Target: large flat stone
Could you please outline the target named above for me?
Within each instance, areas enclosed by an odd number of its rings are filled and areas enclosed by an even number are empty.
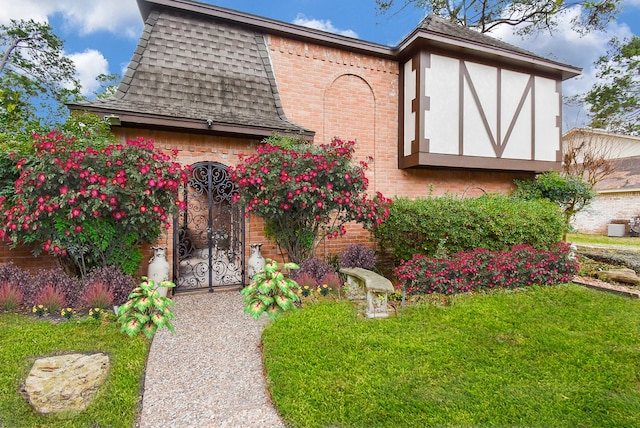
[[[610,280],[625,283],[636,285],[640,285],[640,279],[634,270],[626,268],[620,269],[614,269],[605,271],[597,272],[597,277],[602,280]]]
[[[106,380],[109,369],[109,359],[107,355],[100,353],[90,355],[80,354],[70,354],[43,358],[36,360],[25,382],[24,391],[26,398],[36,411],[43,414],[65,412],[76,412],[84,410],[90,403],[98,387]]]

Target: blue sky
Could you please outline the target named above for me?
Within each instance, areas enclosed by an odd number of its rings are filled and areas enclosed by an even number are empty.
[[[0,0],[0,23],[5,24],[11,19],[32,19],[48,22],[57,34],[65,40],[65,51],[74,61],[85,92],[89,96],[96,88],[95,76],[101,73],[123,73],[133,53],[143,26],[135,0]],[[424,16],[424,12],[414,7],[408,7],[396,14],[376,15],[375,0],[201,0],[208,3],[278,20],[309,26],[387,45],[395,45],[414,28]],[[552,59],[583,68],[583,75],[565,82],[563,90],[565,95],[571,95],[589,90],[594,80],[593,62],[607,51],[607,43],[612,37],[627,38],[633,34],[640,35],[640,0],[625,0],[622,13],[616,22],[611,23],[605,32],[594,33],[581,37],[567,29],[570,15],[553,36],[545,33],[524,40],[514,34],[506,27],[491,34],[513,44]],[[565,129],[584,124],[586,113],[576,108],[565,110]]]

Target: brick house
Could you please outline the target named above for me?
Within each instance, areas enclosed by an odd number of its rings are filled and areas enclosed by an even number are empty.
[[[93,111],[111,121],[114,134],[120,138],[151,137],[161,147],[179,149],[181,162],[199,167],[204,175],[225,181],[225,166],[236,164],[238,154],[252,152],[262,139],[275,133],[300,135],[322,144],[335,137],[356,141],[356,157],[374,157],[368,176],[371,192],[412,197],[453,193],[469,196],[510,190],[514,179],[526,179],[538,172],[561,168],[561,82],[579,74],[579,69],[547,59],[433,16],[425,18],[398,46],[390,47],[187,0],[137,0],[146,27],[115,97],[69,105],[69,109]],[[217,269],[206,261],[224,262],[224,272],[214,282],[216,286],[233,283],[242,277],[250,243],[262,242],[265,256],[278,257],[276,249],[264,236],[260,220],[245,217],[228,206],[225,186],[214,186],[212,199],[220,200],[206,224],[198,224],[197,213],[212,206],[202,194],[190,193],[188,213],[176,222],[175,276],[193,276],[196,263],[204,263],[207,274]],[[328,240],[319,255],[335,254],[348,240]],[[349,242],[368,242],[367,232],[354,226],[347,235]],[[211,285],[191,278],[185,289]]]
[[[575,215],[572,222],[573,227],[581,233],[596,234],[608,234],[608,224],[624,222],[628,224],[626,233],[630,233],[631,221],[640,221],[640,137],[610,133],[603,130],[593,129],[572,129],[563,136],[563,144],[565,148],[569,145],[577,145],[581,144],[610,160],[612,172],[597,183],[594,189],[597,195],[589,206]],[[634,225],[634,231],[637,235],[640,223]]]

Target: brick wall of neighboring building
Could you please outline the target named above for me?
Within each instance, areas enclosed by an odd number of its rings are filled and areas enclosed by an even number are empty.
[[[574,228],[581,233],[594,234],[607,234],[608,230],[607,225],[613,220],[629,220],[640,215],[640,192],[629,192],[627,193],[619,193],[601,194],[596,197],[589,206],[575,215],[572,223]]]

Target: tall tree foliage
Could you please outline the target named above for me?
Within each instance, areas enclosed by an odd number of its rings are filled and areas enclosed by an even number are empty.
[[[614,132],[636,135],[640,134],[640,125],[639,121],[640,113],[640,37],[634,36],[629,40],[622,42],[614,38],[610,43],[611,47],[608,53],[600,58],[596,63],[598,81],[586,95],[584,99],[589,106],[591,117],[591,126],[595,128],[601,128]]]
[[[10,24],[0,26],[0,86],[0,134],[30,133],[28,128],[40,123],[36,111],[47,111],[46,122],[51,123],[59,120],[64,114],[64,103],[78,96],[80,84],[75,76],[75,69],[72,61],[63,53],[63,41],[54,33],[49,25],[31,20],[11,20]]]
[[[518,26],[521,34],[533,33],[542,30],[552,31],[557,27],[559,18],[571,9],[580,8],[581,14],[572,20],[572,28],[576,31],[583,34],[595,30],[603,29],[606,24],[615,18],[620,8],[621,0],[459,0],[376,0],[377,9],[382,13],[386,13],[398,8],[402,9],[410,5],[424,9],[427,13],[431,13],[445,18],[457,24],[467,27],[476,29],[484,34],[501,25]]]

